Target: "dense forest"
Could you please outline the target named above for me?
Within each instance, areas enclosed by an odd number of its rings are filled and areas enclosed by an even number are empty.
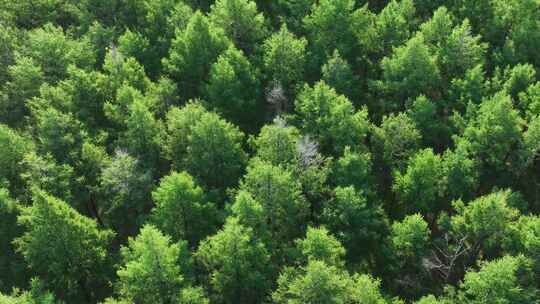
[[[235,303],[318,304],[540,304],[540,1],[531,0],[0,0],[0,304],[231,304]]]

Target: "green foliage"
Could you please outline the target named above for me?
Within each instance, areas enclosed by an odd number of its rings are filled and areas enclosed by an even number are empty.
[[[297,240],[296,242],[303,259],[307,261],[322,261],[329,265],[337,267],[343,267],[343,260],[346,252],[340,242],[330,234],[326,228],[318,228],[308,227],[305,239]]]
[[[478,65],[483,65],[487,44],[481,42],[481,36],[473,36],[471,27],[468,19],[466,19],[459,25],[455,25],[454,19],[445,7],[441,7],[435,11],[431,20],[421,25],[421,31],[425,38],[425,41],[430,45],[437,57],[438,66],[440,67],[442,76],[450,79],[461,76],[468,70]]]
[[[251,141],[256,151],[256,156],[262,160],[270,163],[274,165],[286,165],[294,162],[297,156],[297,146],[299,139],[299,132],[295,127],[286,125],[286,121],[281,118],[275,118],[273,125],[266,125],[262,127],[258,136],[258,137]]]
[[[373,252],[383,236],[387,233],[388,227],[383,210],[378,206],[368,203],[363,193],[356,191],[352,186],[347,187],[339,187],[334,190],[335,194],[334,198],[324,205],[321,220],[328,228],[342,243],[346,249],[350,260],[356,261]]]
[[[20,167],[21,172],[20,176],[24,183],[25,196],[29,196],[32,188],[36,187],[44,190],[48,193],[54,196],[62,199],[76,206],[73,200],[77,182],[73,167],[67,164],[58,164],[49,153],[43,157],[33,152],[31,152],[24,155],[20,163]]]
[[[202,181],[205,186],[210,189],[218,189],[233,186],[243,171],[246,157],[241,145],[244,137],[244,135],[237,127],[222,119],[217,114],[209,113],[203,116],[201,121],[192,126],[185,162],[188,169],[192,174]]]
[[[476,252],[473,251],[472,254],[482,251],[484,255],[491,256],[496,255],[500,249],[501,243],[506,233],[508,226],[519,217],[519,211],[511,206],[509,203],[511,192],[507,190],[495,192],[478,198],[466,205],[460,201],[454,202],[454,208],[458,213],[451,218],[451,229],[458,237],[466,237],[467,242]]]
[[[195,245],[202,239],[214,232],[217,220],[217,210],[214,204],[206,201],[203,191],[200,187],[196,185],[192,177],[185,172],[178,173],[174,172],[169,175],[163,177],[158,188],[151,194],[155,202],[155,206],[152,211],[152,221],[157,227],[176,241],[183,240],[187,240],[191,246]]]
[[[262,301],[270,285],[271,264],[269,264],[270,256],[264,244],[253,235],[253,229],[244,227],[236,221],[232,220],[227,222],[222,230],[202,242],[197,251],[196,256],[209,274],[210,282],[217,302],[226,303],[234,303],[239,299],[251,303],[256,303]]]
[[[140,230],[139,235],[135,238],[130,238],[128,246],[121,248],[122,266],[118,269],[117,274],[119,279],[116,288],[119,295],[123,298],[135,303],[182,303],[175,301],[182,287],[185,283],[184,273],[190,270],[184,268],[189,266],[189,262],[181,259],[189,259],[186,242],[182,242],[171,244],[170,237],[164,235],[157,229],[150,225],[146,225]]]
[[[429,100],[424,95],[417,97],[407,111],[413,121],[422,135],[422,141],[424,146],[433,147],[442,147],[447,145],[449,140],[448,137],[449,129],[445,123],[438,114],[437,104]]]
[[[129,154],[134,156],[139,159],[145,168],[158,168],[160,149],[160,142],[161,124],[155,119],[153,114],[142,100],[136,99],[129,107],[129,115],[126,121],[126,125],[127,129],[120,140],[122,146],[124,146]]]
[[[68,65],[74,65],[81,68],[91,68],[95,62],[95,58],[91,48],[86,40],[75,40],[65,34],[62,28],[47,23],[44,27],[35,29],[28,33],[28,38],[26,47],[22,49],[22,55],[32,58],[42,70],[47,81],[51,82],[55,82],[66,76]]]
[[[402,168],[409,158],[416,153],[420,146],[421,134],[418,130],[414,122],[407,115],[400,113],[401,114],[386,116],[384,117],[380,127],[375,127],[373,131],[373,136],[374,146],[380,154],[383,160],[388,166],[393,167]]]
[[[298,180],[294,179],[293,175],[291,171],[256,159],[248,168],[240,187],[251,194],[255,200],[261,204],[264,211],[265,222],[267,222],[271,237],[271,242],[275,247],[282,248],[296,238],[302,235],[305,229],[305,222],[310,208],[301,193],[301,186]]]
[[[12,292],[11,296],[4,295],[0,292],[0,302],[7,304],[62,304],[63,302],[56,300],[53,294],[45,289],[43,282],[36,278],[33,278],[30,283],[30,289],[27,291],[23,291],[16,289]]]
[[[422,94],[429,96],[436,96],[438,88],[440,84],[440,71],[436,63],[436,58],[431,53],[422,36],[418,35],[410,39],[405,45],[395,48],[393,54],[389,57],[385,57],[381,62],[381,67],[383,71],[383,79],[375,84],[377,88],[387,96],[385,106],[384,104],[385,111],[402,110],[404,105],[395,102],[415,98]]]
[[[3,249],[0,255],[0,292],[9,292],[11,286],[20,286],[25,285],[28,279],[24,262],[19,254],[15,250],[12,241],[23,233],[23,229],[17,225],[17,217],[19,214],[19,204],[10,197],[10,193],[5,188],[0,188],[0,215],[3,219],[0,223],[0,230],[3,232],[0,236],[0,245]]]
[[[509,162],[514,162],[519,161],[519,150],[521,147],[522,137],[523,121],[508,95],[503,93],[499,93],[491,98],[482,102],[476,114],[467,126],[463,133],[462,137],[457,138],[457,145],[465,147],[473,158],[477,160],[485,167],[498,171],[506,171]]]
[[[45,79],[43,71],[32,58],[24,57],[19,57],[14,64],[7,68],[8,80],[3,87],[4,95],[0,94],[0,116],[5,123],[12,126],[18,126],[22,124],[29,111],[26,104],[29,99],[39,94],[39,88]]]
[[[466,274],[461,287],[463,290],[463,298],[469,303],[479,304],[488,303],[529,303],[536,300],[538,291],[535,286],[536,275],[532,272],[530,262],[522,256],[513,257],[511,256],[506,256],[500,259],[485,263],[478,272],[471,271]]]
[[[306,60],[306,52],[307,40],[304,38],[298,38],[292,33],[288,29],[284,24],[279,31],[273,34],[268,38],[264,42],[263,48],[264,52],[263,60],[264,64],[264,70],[267,75],[268,79],[276,81],[288,91],[292,90],[295,86],[299,85],[304,75]]]
[[[446,191],[448,196],[451,200],[460,198],[467,199],[471,198],[472,194],[477,186],[478,182],[478,172],[476,169],[474,161],[470,158],[467,152],[459,148],[454,151],[448,150],[444,153],[442,160],[443,172],[447,184]]]
[[[254,1],[246,0],[218,0],[211,6],[210,17],[212,23],[222,28],[227,36],[236,46],[247,54],[251,54],[258,44],[266,35],[265,20],[263,14],[257,12],[257,5]]]
[[[8,1],[2,1],[0,4],[5,13],[12,18],[14,23],[23,28],[32,28],[42,26],[50,22],[58,23],[63,26],[68,26],[77,22],[79,12],[77,6],[71,1],[52,0],[50,1],[46,0],[34,1],[25,0],[23,1],[14,2]]]
[[[82,142],[86,134],[85,133],[82,124],[69,113],[64,113],[51,107],[44,109],[37,109],[32,111],[36,121],[35,125],[38,138],[38,150],[44,153],[50,153],[58,163],[72,163],[77,157],[81,148]]]
[[[397,222],[392,225],[391,238],[392,245],[395,249],[397,255],[403,258],[416,258],[423,255],[425,252],[430,235],[427,224],[420,214],[407,216],[402,222]]]
[[[220,53],[226,49],[230,43],[222,29],[215,26],[201,12],[196,12],[190,19],[185,29],[180,31],[176,31],[176,36],[172,42],[168,58],[164,60],[164,65],[171,76],[179,83],[180,91],[185,100],[190,98],[197,97],[203,88],[203,83],[207,81],[210,72],[211,66],[217,59]]]
[[[322,68],[322,78],[327,84],[335,89],[338,93],[346,96],[351,99],[357,96],[357,88],[354,86],[357,85],[357,80],[348,62],[342,58],[337,48],[332,55],[325,64]]]
[[[440,156],[433,153],[432,149],[426,149],[419,152],[412,157],[408,163],[408,167],[404,173],[397,171],[394,175],[395,179],[393,189],[396,193],[400,201],[405,205],[404,209],[410,212],[421,212],[422,214],[435,213],[444,207],[441,204],[441,198],[444,197],[444,192],[446,187],[444,173]]]
[[[221,113],[227,119],[241,125],[245,129],[253,128],[254,119],[257,115],[258,106],[259,88],[258,72],[253,68],[251,64],[242,52],[232,47],[230,47],[218,57],[217,61],[212,66],[210,73],[208,85],[205,90],[208,101],[209,108],[214,109]]]
[[[338,159],[336,161],[334,165],[333,176],[336,184],[344,187],[353,185],[356,190],[368,193],[373,189],[370,189],[372,169],[372,158],[370,153],[366,152],[362,153],[353,151],[347,146],[344,151],[343,155]]]
[[[9,186],[10,190],[17,192],[23,191],[20,176],[22,172],[20,164],[23,159],[25,154],[33,150],[32,142],[28,140],[7,126],[0,123],[0,168],[2,168],[0,175],[0,183]]]
[[[408,297],[416,297],[420,294],[425,294],[432,282],[429,278],[427,271],[430,261],[430,242],[431,232],[428,225],[421,214],[407,215],[402,221],[392,223],[391,232],[389,238],[389,248],[392,250],[390,259],[394,264],[389,265],[388,270],[395,274],[399,273],[403,275],[402,279],[391,276],[389,278],[392,287],[400,291]]]
[[[153,186],[153,181],[150,173],[140,168],[139,161],[123,151],[117,149],[116,154],[108,164],[103,169],[101,173],[100,184],[100,188],[106,199],[98,205],[98,212],[106,225],[115,229],[120,237],[124,237],[135,234],[138,226],[144,221],[146,214],[151,209],[151,193]]]
[[[207,113],[206,109],[198,102],[188,102],[183,108],[172,107],[166,116],[166,127],[167,131],[166,146],[166,155],[168,159],[172,161],[173,167],[177,169],[181,169],[183,160],[180,156],[187,154],[189,142],[189,135],[192,131],[191,130],[196,123],[202,120],[201,118]]]
[[[540,17],[538,0],[215,0],[0,0],[0,287],[0,303],[50,304],[73,303],[87,304],[368,303],[377,304],[534,303],[539,302],[540,244],[540,78]]]
[[[221,118],[216,113],[208,112],[198,103],[190,103],[181,109],[174,108],[167,114],[168,144],[167,149],[170,157],[174,157],[173,164],[176,168],[186,168],[189,173],[198,179],[200,183],[208,189],[221,191],[235,184],[243,170],[246,159],[246,155],[242,148],[242,143],[244,135],[237,127]]]
[[[322,303],[326,304],[341,303],[360,303],[381,304],[386,303],[379,290],[380,282],[377,281],[366,275],[357,275],[351,276],[346,272],[334,266],[327,265],[322,261],[315,260],[310,262],[306,266],[299,269],[286,269],[280,276],[278,280],[278,289],[271,295],[275,303]]]
[[[517,254],[521,253],[532,260],[536,272],[540,266],[540,257],[538,249],[540,245],[540,218],[537,216],[522,216],[519,220],[509,225],[507,231],[507,235],[503,246],[507,252]]]
[[[356,150],[361,150],[365,147],[363,144],[369,128],[369,122],[367,109],[356,111],[350,101],[344,95],[338,95],[334,89],[321,81],[315,84],[313,88],[306,85],[300,93],[295,103],[295,108],[301,121],[302,131],[309,135],[314,137],[320,144],[323,151],[339,153],[343,151],[347,145]]]
[[[414,27],[415,22],[415,14],[416,10],[414,1],[408,0],[393,0],[388,3],[376,17],[375,24],[376,41],[372,48],[383,56],[391,53],[393,47],[397,47],[407,41],[410,37]]]
[[[48,287],[58,295],[76,301],[80,299],[88,301],[99,299],[106,288],[107,272],[103,271],[108,259],[107,250],[114,235],[112,231],[99,229],[96,222],[79,214],[65,202],[49,195],[39,189],[34,191],[32,205],[22,209],[17,222],[25,228],[25,233],[15,240],[16,249],[23,255],[32,273],[42,278]]]
[[[322,64],[327,57],[336,49],[346,58],[351,58],[352,54],[355,49],[355,40],[352,32],[353,20],[353,13],[355,1],[351,0],[322,0],[313,5],[310,14],[304,18],[304,24],[315,58],[315,62]]]

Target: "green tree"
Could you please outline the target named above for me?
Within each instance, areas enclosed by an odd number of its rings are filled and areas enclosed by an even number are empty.
[[[126,87],[132,88],[142,93],[146,92],[151,84],[151,82],[146,75],[144,67],[133,57],[127,57],[122,54],[114,44],[107,49],[108,51],[103,64],[103,70],[106,76],[106,81],[104,85],[104,90],[107,94],[108,99],[113,99],[108,101],[114,104],[119,102],[113,98],[119,98],[121,88]],[[126,107],[119,111],[127,112]]]
[[[500,174],[499,179],[506,177],[509,171],[520,169],[520,150],[522,146],[522,139],[523,121],[508,95],[503,93],[499,93],[489,99],[484,100],[471,120],[467,125],[462,135],[456,139],[457,146],[461,146],[465,149],[470,152],[471,157],[480,163],[482,176],[493,179],[493,172],[506,172],[506,174]]]
[[[173,160],[173,167],[179,169],[186,169],[193,176],[209,191],[223,194],[223,190],[236,184],[243,171],[247,157],[242,147],[244,135],[237,127],[221,118],[218,114],[207,111],[199,102],[190,102],[181,109],[175,108],[171,109],[167,115],[167,156]]]
[[[190,270],[185,267],[190,267],[189,254],[186,242],[172,243],[170,237],[164,235],[157,229],[151,225],[145,225],[140,231],[136,238],[129,238],[128,245],[121,248],[122,263],[117,272],[118,279],[116,286],[117,293],[124,299],[134,303],[180,303],[177,299],[182,288],[187,283],[184,274]]]
[[[72,114],[63,112],[51,107],[34,109],[32,111],[36,121],[35,125],[38,145],[37,146],[38,150],[44,154],[49,153],[60,163],[64,163],[73,164],[78,159],[84,138],[86,137],[86,132],[81,122],[74,118]]]
[[[256,117],[261,115],[256,112],[261,109],[258,105],[259,99],[259,85],[258,72],[251,64],[242,52],[233,47],[230,47],[218,57],[217,61],[212,66],[210,73],[208,84],[205,89],[205,95],[207,96],[209,108],[214,109],[221,113],[227,119],[240,125],[246,130],[253,129],[256,125]]]
[[[9,187],[10,192],[19,195],[23,190],[23,182],[20,176],[22,169],[20,164],[23,159],[25,154],[33,150],[33,143],[28,139],[22,136],[14,130],[3,124],[0,124],[0,168],[2,168],[0,175],[0,184]]]
[[[480,42],[480,36],[473,36],[471,27],[467,18],[460,25],[456,25],[452,16],[445,7],[441,7],[433,13],[433,17],[428,21],[421,25],[421,31],[427,44],[429,45],[437,56],[437,61],[438,65],[441,70],[441,75],[448,81],[455,77],[460,77],[468,70],[484,63],[484,59],[487,47],[487,44]]]
[[[328,265],[340,268],[344,266],[344,259],[346,251],[340,242],[332,235],[329,232],[326,228],[318,228],[308,227],[305,238],[297,240],[296,243],[298,249],[304,261],[313,261],[315,260],[324,262]]]
[[[374,47],[377,55],[377,57],[388,56],[394,48],[398,47],[406,42],[412,35],[416,21],[415,18],[416,10],[415,5],[416,1],[408,0],[392,0],[384,7],[376,17],[375,22],[376,36],[376,41]]]
[[[509,224],[506,235],[505,240],[503,244],[503,248],[507,253],[515,255],[523,254],[533,262],[534,271],[538,272],[540,268],[540,256],[539,252],[540,244],[540,217],[531,215],[527,216],[521,216],[518,221]]]
[[[529,303],[534,302],[538,295],[538,291],[535,285],[536,279],[536,274],[532,271],[530,261],[522,256],[506,256],[499,259],[483,263],[479,271],[471,271],[467,272],[461,286],[463,299],[468,303],[478,304],[497,303]]]
[[[103,108],[105,101],[108,97],[107,87],[108,79],[104,74],[96,71],[87,71],[73,66],[69,66],[67,71],[68,75],[67,79],[61,81],[58,85],[59,89],[66,94],[68,107],[75,117],[87,126],[88,132],[91,134],[95,133],[97,129],[101,128],[107,124]],[[43,89],[40,98],[49,99],[49,97],[43,94]]]
[[[92,301],[99,300],[107,290],[106,284],[108,277],[106,268],[108,261],[108,255],[107,250],[114,235],[112,231],[98,229],[96,222],[81,215],[66,203],[39,190],[34,190],[32,206],[22,208],[18,221],[25,229],[25,233],[15,240],[16,248],[22,255],[33,273],[39,276],[54,293],[63,299],[75,301]]]
[[[269,124],[262,127],[257,137],[251,140],[251,142],[256,152],[256,156],[262,160],[270,163],[274,165],[280,165],[285,166],[294,163],[297,156],[297,146],[300,136],[298,129],[296,127],[287,125],[285,120],[279,117],[274,120],[273,124]]]
[[[16,28],[5,24],[1,24],[0,27],[0,39],[2,47],[0,49],[0,83],[5,83],[8,79],[8,67],[14,64],[15,60],[15,52],[19,45],[21,41]]]
[[[388,225],[383,211],[380,206],[368,203],[364,194],[350,186],[346,187],[337,187],[334,191],[335,197],[333,198],[323,206],[321,220],[343,245],[347,250],[348,261],[357,262],[364,258],[369,258],[376,250],[383,237],[388,231]]]
[[[211,22],[223,29],[225,33],[239,49],[249,55],[254,51],[258,44],[266,36],[265,19],[262,13],[258,13],[257,9],[257,5],[254,1],[246,0],[218,0],[211,6],[210,17]]]
[[[258,239],[265,241],[270,239],[267,217],[263,206],[260,202],[256,201],[250,193],[244,190],[239,190],[234,199],[232,206],[230,207],[231,215],[242,226],[253,229],[254,236]]]
[[[374,149],[381,155],[382,159],[389,167],[398,168],[404,168],[409,158],[417,152],[420,147],[421,135],[412,119],[404,113],[400,113],[396,115],[392,114],[384,117],[380,127],[375,127],[373,131],[373,138],[372,140]]]
[[[184,155],[187,154],[189,143],[189,136],[192,132],[192,128],[197,122],[201,121],[203,116],[207,113],[206,109],[197,101],[191,101],[181,108],[173,107],[166,113],[166,137],[165,142],[166,158],[171,161],[174,169],[179,170],[183,168]]]
[[[499,1],[491,1],[493,17],[491,26],[484,26],[488,32],[485,36],[494,46],[494,63],[502,65],[506,65],[515,64],[521,62],[528,62],[538,66],[539,62],[535,55],[534,50],[540,46],[540,36],[538,33],[539,26],[537,21],[540,16],[535,2],[530,0],[524,1],[511,1],[507,2],[498,0]],[[483,26],[482,24],[477,25]]]
[[[530,119],[540,114],[540,82],[536,82],[535,84],[531,84],[524,92],[519,93],[519,97],[520,107],[525,110],[526,117]]]
[[[332,173],[332,177],[335,184],[342,187],[353,186],[357,191],[361,191],[367,194],[373,190],[371,186],[372,176],[372,155],[368,152],[356,152],[351,150],[350,147],[345,147],[345,149],[342,156],[335,161]]]
[[[405,172],[395,171],[394,176],[395,180],[392,188],[397,195],[401,203],[405,204],[404,209],[408,211],[407,213],[414,212],[420,212],[424,214],[436,215],[439,210],[446,209],[442,201],[445,195],[446,186],[444,173],[440,156],[436,154],[430,149],[426,149],[420,151],[411,158]]]
[[[13,22],[19,27],[27,29],[36,28],[44,25],[50,22],[53,22],[66,27],[77,24],[78,20],[79,11],[75,3],[68,1],[55,0],[47,1],[35,1],[23,0],[25,1],[14,2],[6,1],[1,3],[3,10],[13,18]]]
[[[24,286],[27,282],[28,278],[28,274],[26,270],[26,265],[21,255],[16,252],[14,245],[12,241],[23,234],[23,228],[17,225],[17,217],[19,214],[19,203],[11,198],[7,189],[0,187],[0,215],[2,218],[0,225],[0,245],[3,249],[0,255],[0,292],[9,292],[13,286]]]
[[[53,83],[59,81],[67,76],[67,69],[69,65],[74,65],[81,68],[92,68],[95,63],[95,55],[88,41],[73,39],[64,32],[62,28],[51,24],[47,24],[42,27],[29,31],[26,46],[21,49],[21,55],[32,58],[35,62],[42,70],[46,80]]]
[[[199,96],[203,88],[203,83],[207,81],[212,65],[217,59],[220,53],[226,49],[230,43],[222,29],[214,25],[200,12],[196,12],[190,19],[185,30],[176,32],[176,36],[172,42],[168,57],[164,61],[164,65],[169,74],[174,79],[179,83],[180,91],[185,100]]]
[[[466,150],[458,148],[456,150],[446,150],[442,157],[442,164],[443,176],[445,177],[447,186],[446,189],[446,193],[450,201],[457,199],[462,199],[467,200],[471,199],[478,184],[478,173],[475,162],[470,157]]]
[[[278,248],[282,248],[287,245],[294,239],[301,236],[305,229],[305,221],[308,215],[309,207],[301,193],[301,186],[298,180],[294,178],[291,171],[259,160],[254,160],[249,166],[241,184],[240,188],[252,194],[253,198],[262,205],[265,217],[271,237],[272,244]]]
[[[403,109],[407,100],[415,98],[420,95],[423,94],[429,97],[436,96],[440,85],[440,72],[436,62],[436,57],[432,55],[422,36],[418,35],[407,41],[405,45],[395,48],[392,55],[384,58],[381,62],[381,66],[383,73],[382,80],[375,83],[375,87],[386,96],[384,107],[385,112]]]
[[[511,205],[512,193],[508,190],[505,191],[500,191],[479,197],[466,205],[461,201],[454,202],[454,208],[458,214],[451,217],[451,232],[460,238],[465,237],[467,243],[471,249],[470,255],[474,256],[480,254],[487,257],[497,256],[501,251],[501,243],[505,236],[510,224],[519,218],[520,212]]]
[[[193,10],[184,1],[180,2],[172,0],[161,0],[155,1],[139,0],[137,1],[131,1],[121,6],[117,5],[120,11],[117,14],[116,21],[114,25],[125,24],[127,30],[118,40],[120,51],[126,55],[134,57],[143,64],[151,77],[156,78],[162,70],[161,59],[166,56],[171,44],[172,39],[174,38],[176,29],[184,29],[188,19],[193,15]]]
[[[500,75],[496,75],[494,81],[496,86],[501,85],[503,90],[511,97],[514,99],[518,98],[519,94],[527,90],[528,87],[536,82],[536,71],[533,65],[527,64],[519,64],[511,68],[509,67]],[[496,82],[503,82],[499,83]]]
[[[306,52],[307,40],[304,38],[298,38],[292,33],[288,29],[284,24],[281,29],[265,40],[263,45],[264,55],[263,54],[264,69],[269,79],[276,81],[290,94],[296,86],[300,84],[303,79],[306,61]],[[286,106],[283,110],[287,110]]]
[[[150,173],[141,169],[139,161],[121,150],[117,150],[113,158],[103,169],[101,173],[100,184],[100,188],[104,196],[104,200],[98,204],[98,212],[106,225],[113,228],[121,239],[135,235],[138,227],[143,223],[146,218],[146,214],[151,208],[151,191],[154,186],[152,177]]]
[[[309,14],[311,9],[316,2],[313,0],[277,0],[274,5],[277,7],[276,10],[281,13],[278,17],[279,21],[284,23],[294,32],[301,32],[303,28],[303,18]]]
[[[43,72],[39,65],[32,58],[26,57],[18,57],[13,65],[7,66],[7,73],[8,79],[2,86],[3,94],[0,91],[0,118],[2,122],[14,127],[20,126],[24,123],[25,119],[29,114],[29,109],[27,103],[29,99],[39,95],[39,88],[45,80]]]
[[[365,140],[370,126],[368,116],[367,109],[356,111],[350,101],[344,95],[338,95],[334,89],[321,81],[315,84],[313,88],[306,85],[300,93],[295,102],[295,108],[298,114],[303,132],[315,138],[320,144],[323,152],[339,154],[348,146],[357,151],[365,148]]]
[[[56,197],[70,203],[72,207],[76,208],[80,207],[78,200],[75,195],[77,191],[79,182],[72,166],[65,164],[60,164],[55,161],[53,157],[49,154],[41,156],[32,151],[24,155],[19,167],[21,171],[20,176],[24,183],[23,194],[24,199],[29,199],[31,195],[31,189],[35,187],[39,188]]]
[[[450,135],[449,137],[450,130],[443,116],[438,114],[438,105],[422,95],[415,99],[411,106],[408,108],[407,113],[415,123],[422,136],[422,142],[424,146],[433,147],[437,150],[448,145],[450,141]]]
[[[4,295],[0,292],[0,302],[7,304],[64,304],[60,301],[57,301],[52,293],[45,289],[44,283],[40,280],[34,277],[30,282],[30,287],[28,291],[23,291],[15,289],[10,296]]]
[[[358,84],[357,79],[353,72],[352,68],[346,60],[342,58],[338,50],[336,49],[331,56],[328,57],[328,61],[322,66],[322,80],[335,89],[337,93],[342,94],[353,100],[357,97],[357,88]]]
[[[210,237],[201,243],[195,255],[209,274],[210,282],[217,302],[224,303],[235,303],[240,299],[247,303],[260,303],[264,298],[270,286],[271,272],[270,256],[265,246],[261,241],[256,239],[251,228],[244,227],[231,218],[216,235]]]
[[[480,65],[478,65],[468,70],[463,77],[453,79],[450,83],[448,95],[449,103],[444,107],[464,113],[467,106],[470,101],[474,104],[480,104],[485,96],[489,94],[488,84],[486,82],[484,68]]]
[[[430,237],[430,232],[427,224],[421,215],[417,214],[405,216],[404,221],[392,224],[391,237],[391,242],[396,255],[401,258],[406,259],[411,258],[418,259],[425,255]]]
[[[405,296],[413,298],[425,293],[433,283],[424,264],[428,257],[430,242],[430,230],[427,223],[420,214],[407,215],[401,222],[394,222],[391,227],[390,240],[391,256],[388,261],[394,262],[387,267],[393,275],[389,274],[388,276],[391,281],[391,286]]]
[[[199,180],[207,189],[220,191],[224,189],[235,185],[244,169],[245,163],[247,158],[242,146],[244,135],[236,126],[224,120],[214,113],[207,113],[201,117],[202,120],[193,125],[188,140],[187,154],[185,156],[185,164],[188,171]]]
[[[194,181],[192,177],[186,172],[172,172],[171,174],[162,178],[159,186],[152,194],[156,206],[152,210],[152,221],[160,230],[169,235],[176,241],[182,240],[186,240],[192,248],[196,246],[200,240],[216,231],[216,226],[218,219],[218,211],[213,203],[206,201],[203,191]]]
[[[140,160],[142,165],[149,170],[155,170],[159,168],[160,142],[161,124],[155,118],[153,114],[143,100],[137,98],[129,107],[129,116],[126,121],[126,130],[124,134],[119,140],[121,145],[126,148],[127,152]]]
[[[352,32],[353,20],[353,15],[355,4],[355,0],[337,0],[333,1],[323,0],[315,3],[312,7],[309,15],[304,18],[304,26],[314,54],[314,59],[317,64],[317,69],[322,65],[327,57],[331,56],[336,49],[348,60],[354,59],[353,55],[356,48],[356,42],[355,37]]]
[[[346,272],[334,266],[330,266],[321,261],[314,260],[308,263],[307,266],[296,269],[287,268],[283,271],[278,280],[278,289],[272,294],[272,298],[275,303],[313,303],[330,304],[345,303],[359,303],[382,304],[386,302],[379,290],[380,286],[380,282],[367,275],[350,275]]]

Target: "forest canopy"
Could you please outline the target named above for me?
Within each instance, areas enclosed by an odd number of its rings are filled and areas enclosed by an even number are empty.
[[[526,304],[540,301],[540,1],[531,0],[0,0],[0,304],[226,304],[241,303],[310,304]]]

